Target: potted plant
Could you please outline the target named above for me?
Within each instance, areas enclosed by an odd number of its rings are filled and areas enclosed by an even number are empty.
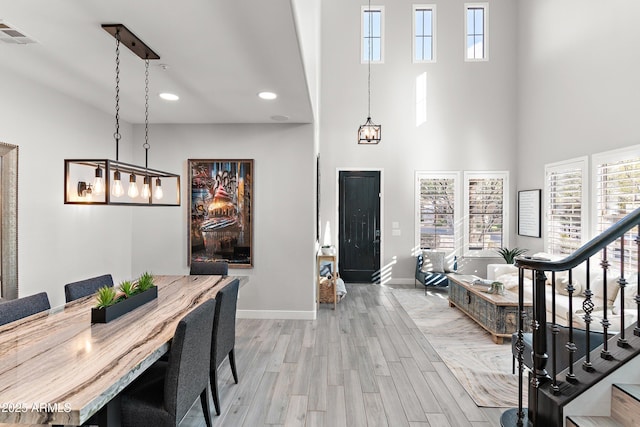
[[[103,287],[98,290],[96,307],[92,308],[91,317],[92,323],[106,323],[129,312],[142,305],[152,300],[157,298],[157,288],[154,284],[152,275],[145,272],[136,282],[126,281],[121,282],[117,289],[112,287]]]
[[[501,255],[507,264],[514,264],[515,258],[527,252],[529,250],[525,249],[516,247],[512,249],[510,249],[503,247],[496,250],[497,253]]]
[[[110,306],[114,304],[116,299],[117,294],[115,288],[111,287],[105,286],[98,290],[97,295],[97,303],[96,308],[105,308]]]
[[[143,292],[149,289],[154,286],[154,281],[153,277],[150,273],[146,272],[139,277],[136,287],[136,288],[138,292]]]

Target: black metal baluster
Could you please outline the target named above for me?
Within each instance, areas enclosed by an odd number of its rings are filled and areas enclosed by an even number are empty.
[[[552,335],[551,352],[554,356],[552,359],[552,383],[551,388],[554,394],[556,395],[560,394],[560,389],[557,383],[557,337],[559,333],[559,329],[556,322],[556,295],[555,291],[552,294],[552,320],[551,318],[552,326]],[[555,290],[556,285],[556,273],[555,271],[551,273],[552,275],[552,289]]]
[[[590,283],[590,258],[587,258],[586,263],[586,285],[585,298],[582,305],[585,315],[583,316],[586,326],[586,348],[585,346],[586,354],[586,358],[582,365],[583,371],[592,372],[595,370],[591,362],[590,351],[591,346],[590,343],[590,324],[592,320],[591,313],[593,312],[594,306],[592,298],[593,294]]]
[[[523,335],[524,323],[526,315],[524,304],[524,269],[519,268],[519,279],[518,302],[519,317],[518,322],[518,336],[516,345],[518,362],[518,404],[517,421],[516,425],[519,427],[523,427],[525,414],[523,407],[523,360],[524,344]]]
[[[603,344],[603,348],[601,352],[601,358],[608,360],[612,360],[612,356],[608,349],[608,330],[610,323],[607,317],[607,310],[605,306],[603,319],[601,323],[603,327],[604,340]],[[602,273],[603,277],[603,297],[606,302],[607,296],[607,271],[610,264],[607,259],[607,246],[603,250],[603,255],[602,259],[601,264],[603,271]]]
[[[569,371],[566,376],[566,380],[569,382],[574,383],[577,381],[574,371],[574,358],[576,350],[576,346],[573,340],[573,295],[575,288],[573,285],[573,279],[572,270],[570,269],[568,273],[569,284],[568,284],[567,288],[569,299],[569,314],[568,318],[569,332],[568,340],[566,344],[566,348],[569,353]]]
[[[635,301],[636,305],[637,317],[636,325],[634,329],[634,336],[640,336],[640,294],[639,289],[636,290]],[[638,227],[638,233],[635,238],[635,240],[637,247],[637,264],[636,268],[637,272],[636,283],[640,285],[640,224]]]
[[[627,282],[625,278],[625,254],[624,250],[625,244],[625,237],[623,233],[620,240],[621,260],[620,273],[620,277],[618,281],[619,286],[620,300],[620,335],[617,341],[618,347],[625,348],[629,347],[629,343],[625,336],[625,316],[624,297],[625,289]]]

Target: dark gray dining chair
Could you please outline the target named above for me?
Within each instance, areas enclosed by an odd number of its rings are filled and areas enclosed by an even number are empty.
[[[49,300],[46,292],[43,292],[25,297],[12,300],[7,300],[0,303],[0,325],[3,325],[43,311],[48,310],[51,308]]]
[[[211,299],[198,306],[180,320],[176,329],[169,352],[168,362],[158,362],[151,367],[122,392],[121,403],[121,420],[123,426],[148,427],[177,426],[186,415],[196,399],[200,397],[207,427],[211,426],[211,409],[209,405],[210,387],[207,379],[211,346],[213,319],[216,306],[215,300]]]
[[[213,337],[211,351],[210,382],[213,393],[213,398],[217,415],[220,415],[220,408],[217,378],[217,369],[228,355],[234,380],[237,385],[238,378],[235,361],[235,355],[234,351],[235,343],[235,335],[236,313],[239,284],[239,279],[235,279],[219,291],[216,295],[216,311],[213,324]]]
[[[221,275],[226,276],[228,273],[228,263],[221,261],[214,262],[191,262],[190,275]]]
[[[111,274],[107,274],[67,284],[64,286],[65,294],[65,298],[67,303],[95,293],[101,288],[106,286],[109,287],[114,287],[113,279]]]

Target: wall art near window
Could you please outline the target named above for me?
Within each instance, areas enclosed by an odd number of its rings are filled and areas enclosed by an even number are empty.
[[[190,204],[189,233],[189,261],[227,261],[230,268],[251,268],[253,264],[253,160],[225,160],[189,159]]]
[[[524,190],[518,192],[518,235],[541,238],[541,189],[536,189],[534,190]]]

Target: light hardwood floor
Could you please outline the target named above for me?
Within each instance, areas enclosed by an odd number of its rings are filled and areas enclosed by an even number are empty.
[[[334,312],[329,304],[322,304],[316,320],[257,320],[237,319],[236,359],[240,384],[233,383],[228,361],[223,362],[219,372],[222,414],[214,419],[214,426],[324,426],[331,427],[342,426],[481,427],[498,426],[502,408],[478,408],[447,368],[387,287],[373,284],[347,284],[348,294]],[[198,401],[187,416],[182,425],[192,427],[206,426]]]

